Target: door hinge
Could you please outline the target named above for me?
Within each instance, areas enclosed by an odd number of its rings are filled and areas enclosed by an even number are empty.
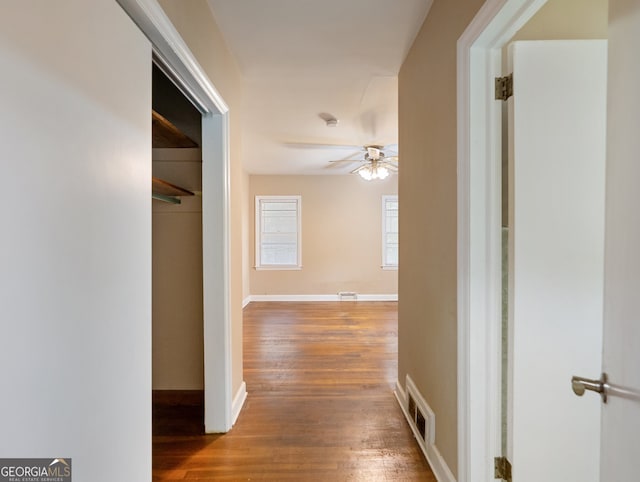
[[[506,101],[509,97],[513,96],[513,74],[510,74],[504,77],[499,77],[495,78],[495,100],[501,100]]]
[[[512,482],[512,468],[511,464],[506,457],[495,457],[494,460],[494,477],[497,479],[501,479],[508,482]]]

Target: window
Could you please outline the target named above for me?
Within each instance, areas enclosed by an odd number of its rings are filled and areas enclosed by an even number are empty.
[[[256,196],[256,219],[255,223],[256,235],[255,239],[256,251],[256,269],[301,269],[301,263],[301,214],[301,196]]]
[[[397,195],[384,195],[382,199],[382,251],[383,255],[382,268],[398,268],[398,250],[399,246],[398,223],[398,199]]]

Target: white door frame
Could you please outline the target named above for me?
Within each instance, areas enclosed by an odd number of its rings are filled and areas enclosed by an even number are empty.
[[[204,350],[205,431],[209,433],[227,432],[232,426],[232,386],[231,337],[229,273],[229,218],[230,181],[229,176],[229,108],[156,0],[116,0],[152,43],[155,62],[202,114],[202,177],[203,273]]]
[[[501,455],[501,422],[500,405],[501,383],[501,169],[501,103],[494,99],[493,79],[502,75],[502,47],[548,0],[487,0],[458,41],[457,48],[457,73],[458,231],[457,277],[458,283],[458,481],[463,482],[494,480],[494,457]]]

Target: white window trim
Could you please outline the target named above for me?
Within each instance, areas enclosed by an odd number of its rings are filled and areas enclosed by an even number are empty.
[[[255,248],[255,264],[254,269],[259,270],[302,270],[301,228],[302,212],[301,199],[301,195],[257,195],[255,198],[255,218],[254,222],[255,230],[255,238],[254,242]],[[287,265],[265,265],[261,263],[261,210],[260,206],[262,201],[283,201],[288,202],[295,201],[297,205],[297,264]]]
[[[398,201],[398,194],[392,195],[382,195],[382,213],[381,217],[382,221],[381,225],[382,231],[381,230],[382,254],[382,263],[381,268],[384,270],[398,270],[398,264],[387,264],[386,260],[386,204],[387,200],[393,200]]]

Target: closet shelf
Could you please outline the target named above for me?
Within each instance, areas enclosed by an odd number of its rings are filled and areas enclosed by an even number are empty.
[[[192,196],[196,193],[180,187],[156,177],[152,177],[152,198],[173,204],[181,204],[180,196]]]
[[[152,146],[155,148],[191,148],[198,147],[198,144],[182,132],[172,123],[160,114],[154,110],[152,110]]]

